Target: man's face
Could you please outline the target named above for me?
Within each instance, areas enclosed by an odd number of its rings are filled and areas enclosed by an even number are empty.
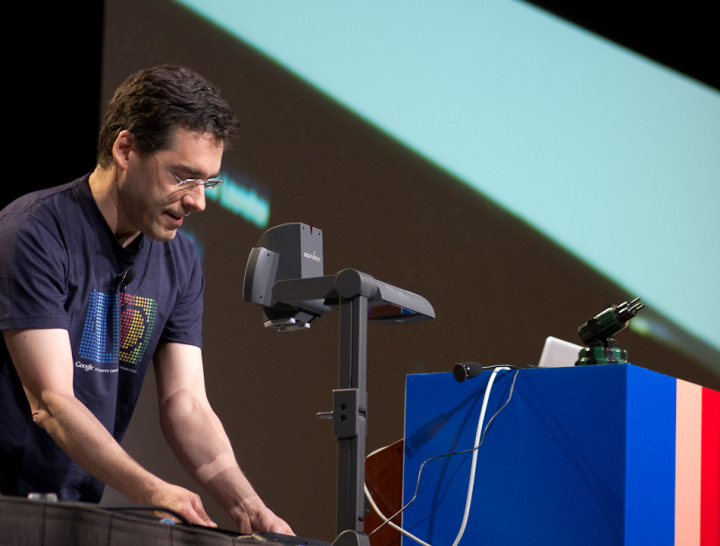
[[[183,218],[192,212],[205,210],[204,186],[189,188],[178,187],[173,172],[182,179],[192,178],[203,179],[218,177],[223,151],[223,143],[210,134],[194,132],[177,127],[170,147],[144,157],[135,151],[131,153],[125,175],[120,181],[118,187],[118,236],[122,243],[123,236],[130,237],[139,232],[157,241],[168,241],[174,238],[177,230],[183,223]]]

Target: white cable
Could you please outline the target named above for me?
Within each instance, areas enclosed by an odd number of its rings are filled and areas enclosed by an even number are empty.
[[[466,503],[462,524],[458,534],[452,546],[458,546],[459,543],[464,533],[469,514],[474,486],[478,450],[483,433],[483,424],[492,387],[496,376],[499,371],[505,370],[510,371],[511,367],[499,366],[493,370],[484,395],[483,402],[476,432],[475,442],[472,449],[473,453]],[[430,546],[429,544],[414,536],[389,520],[384,516],[375,503],[365,483],[364,488],[365,494],[374,510],[385,524],[389,525],[410,538],[425,546]],[[490,420],[491,423],[499,412],[506,406],[510,399],[509,397],[506,402]],[[434,457],[424,462],[440,457],[462,453],[458,452]],[[386,448],[379,448],[369,455],[372,455]],[[398,514],[413,502],[413,498]],[[515,380],[513,381],[510,396],[511,398]]]
[[[371,505],[374,510],[381,519],[393,528],[424,546],[432,546],[427,543],[416,537],[391,521],[388,521],[386,517],[380,510],[374,501],[366,485],[364,485],[365,494]]]
[[[469,481],[467,497],[464,514],[460,530],[452,546],[457,546],[463,536],[469,515],[474,485],[479,443],[482,432],[482,425],[484,420],[492,386],[494,382],[497,373],[502,370],[511,370],[507,367],[499,367],[494,369],[489,380],[485,393],[476,433],[475,441],[473,447],[473,454]]]
[[[364,489],[365,495],[376,513],[383,521],[401,533],[416,541],[424,546],[431,546],[431,545],[423,541],[389,520],[387,518],[380,510],[373,498],[366,484],[364,484]],[[366,457],[370,457],[390,446],[386,446],[376,449]]]

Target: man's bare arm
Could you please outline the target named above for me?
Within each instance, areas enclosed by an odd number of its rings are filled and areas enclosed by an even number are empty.
[[[67,331],[62,329],[23,329],[3,332],[7,347],[29,402],[34,422],[45,430],[70,457],[90,474],[119,491],[138,504],[155,504],[174,509],[186,517],[190,522],[203,525],[214,525],[204,511],[198,495],[179,487],[165,482],[146,470],[126,453],[107,430],[88,409],[75,397],[73,387],[73,364],[71,347]]]
[[[154,358],[159,398],[162,429],[167,441],[188,473],[209,492],[234,519],[240,532],[270,531],[292,535],[290,527],[265,506],[238,466],[229,440],[220,421],[209,404],[205,389],[201,349],[193,346],[174,343],[159,346]]]

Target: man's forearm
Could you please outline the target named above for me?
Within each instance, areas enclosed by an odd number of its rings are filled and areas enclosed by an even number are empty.
[[[146,470],[123,449],[83,403],[71,396],[46,393],[43,397],[43,402],[33,416],[37,422],[70,457],[90,474],[139,504],[159,505],[178,511],[193,524],[215,525],[203,510],[200,499],[196,494],[166,482]]]
[[[206,401],[199,401],[186,391],[180,391],[166,399],[161,409],[161,423],[166,439],[178,458],[190,475],[210,493],[216,500],[233,518],[241,532],[265,531],[269,530],[282,533],[293,533],[289,526],[266,507],[239,467],[228,438],[219,419]]]
[[[215,498],[227,512],[231,512],[241,506],[244,502],[258,496],[240,469],[228,438],[218,418],[207,402],[195,400],[188,392],[179,392],[167,399],[161,409],[161,425],[166,439],[187,472]]]
[[[162,429],[167,441],[188,473],[206,489],[234,519],[240,532],[270,531],[291,534],[293,530],[264,505],[238,466],[229,440],[218,418],[210,407],[205,390],[202,356],[200,347],[176,343],[167,343],[159,346],[154,357]]]
[[[89,473],[134,501],[140,503],[148,502],[149,492],[158,486],[161,480],[150,473],[128,455],[84,404],[74,397],[46,392],[43,402],[44,409],[34,412],[34,417],[39,425],[47,431],[54,440],[69,456]]]

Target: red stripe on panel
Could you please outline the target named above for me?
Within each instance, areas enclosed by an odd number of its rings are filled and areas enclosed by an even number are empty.
[[[720,407],[720,392],[709,389],[703,387],[702,410],[702,425],[701,484],[701,546],[720,546]]]

